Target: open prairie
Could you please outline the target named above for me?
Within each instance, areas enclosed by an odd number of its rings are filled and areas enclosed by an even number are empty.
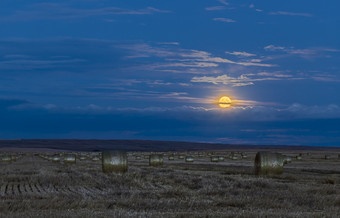
[[[284,172],[280,175],[260,177],[254,175],[254,160],[257,150],[241,150],[246,153],[247,157],[241,158],[240,153],[236,153],[238,160],[232,160],[229,156],[232,150],[221,150],[196,152],[164,152],[164,162],[162,166],[150,167],[147,157],[151,152],[128,152],[128,172],[123,174],[102,174],[101,160],[92,161],[93,156],[99,157],[100,153],[89,152],[85,153],[72,152],[78,156],[76,164],[68,165],[63,163],[64,152],[54,153],[60,155],[60,162],[47,160],[46,156],[53,152],[24,152],[19,155],[13,151],[7,153],[20,157],[15,161],[8,162],[0,161],[0,217],[7,217],[259,217],[340,217],[340,160],[339,156],[340,150],[282,150],[276,151],[292,157],[292,163],[284,166]],[[179,159],[179,155],[194,157],[194,162],[185,162],[185,159]],[[211,156],[224,156],[224,161],[211,162]],[[294,158],[301,153],[301,161]],[[174,155],[174,160],[169,160],[168,155]],[[2,152],[2,156],[7,155],[6,151]],[[329,155],[329,159],[325,159],[325,155]]]

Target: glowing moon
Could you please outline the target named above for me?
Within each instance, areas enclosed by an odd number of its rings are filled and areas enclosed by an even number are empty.
[[[232,102],[230,98],[226,96],[224,96],[220,98],[218,102],[218,105],[222,108],[227,108],[231,106],[231,102]]]

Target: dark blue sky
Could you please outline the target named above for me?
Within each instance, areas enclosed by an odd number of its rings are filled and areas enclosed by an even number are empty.
[[[340,27],[339,1],[289,0],[285,1],[244,1],[228,0],[210,1],[196,0],[180,1],[132,0],[120,1],[98,0],[69,0],[47,1],[1,0],[0,8],[0,138],[102,138],[174,140],[250,144],[340,145]],[[221,109],[214,103],[222,95],[230,96],[236,104],[227,109]]]

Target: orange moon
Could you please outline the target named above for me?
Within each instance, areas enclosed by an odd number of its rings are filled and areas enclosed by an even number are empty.
[[[218,102],[219,107],[224,108],[228,108],[230,107],[232,102],[230,98],[226,96],[224,96],[220,98]]]

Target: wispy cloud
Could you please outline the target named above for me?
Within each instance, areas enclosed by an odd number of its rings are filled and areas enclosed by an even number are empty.
[[[209,7],[205,8],[205,10],[210,11],[215,11],[224,10],[227,8],[224,6],[211,6],[213,7]]]
[[[277,65],[275,65],[261,62],[260,59],[252,61],[252,59],[248,60],[236,61],[221,57],[217,57],[206,51],[197,50],[189,49],[184,49],[177,47],[165,47],[153,46],[149,44],[143,43],[142,44],[128,45],[122,45],[121,47],[129,50],[132,53],[126,57],[129,58],[149,58],[156,57],[165,59],[161,62],[155,63],[147,65],[149,70],[153,69],[153,70],[169,68],[166,70],[174,71],[173,67],[188,68],[196,68],[217,67],[221,64],[232,64],[244,66],[267,67],[273,67]],[[231,54],[246,57],[254,55],[249,53],[244,52],[234,52]]]
[[[235,51],[233,52],[227,52],[225,53],[237,56],[243,56],[247,57],[256,56],[256,55],[251,53],[245,52]]]
[[[229,3],[225,0],[219,0],[217,1],[224,5],[229,5]]]
[[[294,55],[299,56],[303,58],[309,59],[313,57],[321,56],[324,54],[322,53],[327,53],[340,52],[340,50],[331,48],[318,47],[310,48],[303,48],[303,49],[292,47],[294,46],[288,47],[273,45],[267,45],[269,46],[265,46],[264,49],[265,51],[276,52],[280,52],[285,53],[289,55]]]
[[[309,13],[300,13],[292,12],[282,11],[279,11],[275,12],[271,12],[268,14],[273,15],[281,15],[294,16],[298,16],[309,17],[313,17],[313,15]]]
[[[244,75],[242,75],[238,77],[233,77],[226,75],[219,75],[221,76],[213,77],[204,76],[202,77],[193,77],[191,80],[191,82],[208,83],[217,84],[215,85],[220,84],[229,85],[233,87],[243,86],[254,85],[254,82],[257,81],[274,80],[278,80],[278,78],[266,77],[268,78],[249,78],[248,76]]]
[[[213,18],[214,21],[226,22],[227,23],[232,23],[237,22],[235,20],[227,18]]]
[[[64,4],[50,3],[44,3],[40,4],[33,5],[33,10],[28,9],[26,10],[17,11],[13,14],[5,17],[0,17],[0,21],[19,21],[36,20],[47,19],[51,20],[64,19],[70,19],[88,17],[94,16],[117,15],[146,15],[158,13],[171,13],[171,11],[158,9],[153,7],[149,7],[141,9],[130,9],[115,7],[110,7],[91,9],[82,9],[66,7]]]

